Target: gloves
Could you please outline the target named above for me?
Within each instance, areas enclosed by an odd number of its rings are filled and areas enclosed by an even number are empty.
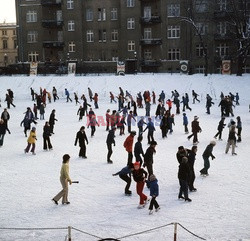
[[[74,145],[76,146],[78,144],[75,143]]]
[[[115,142],[114,145],[115,147]]]
[[[215,158],[215,156],[212,156],[212,160],[216,159]]]

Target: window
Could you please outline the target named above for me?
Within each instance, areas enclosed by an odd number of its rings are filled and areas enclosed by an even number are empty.
[[[70,52],[75,52],[75,46],[76,46],[74,42],[72,40],[70,43],[69,41],[68,50]]]
[[[250,66],[245,65],[243,68],[243,73],[250,73]]]
[[[75,31],[75,24],[74,20],[69,20],[68,23],[68,31]]]
[[[135,18],[128,18],[127,21],[127,29],[135,29]]]
[[[13,30],[13,35],[16,36],[16,30]]]
[[[14,42],[14,47],[13,45],[14,49],[17,49],[18,44],[17,46],[17,40],[14,40],[13,44]]]
[[[148,40],[146,39],[152,39],[152,29],[150,28],[144,28],[144,39]]]
[[[226,11],[227,9],[227,0],[219,0],[218,2],[220,12],[221,11]]]
[[[227,24],[226,22],[219,22],[217,25],[217,33],[221,35],[225,35],[227,32],[227,27],[228,29]]]
[[[87,42],[94,42],[94,35],[93,30],[87,30]]]
[[[7,36],[7,30],[2,30],[2,36]]]
[[[180,60],[180,49],[169,49],[168,52],[168,59],[171,60]]]
[[[180,26],[168,26],[168,32],[167,30],[168,36],[169,39],[176,38],[180,38]]]
[[[67,9],[74,9],[74,0],[67,0]]]
[[[29,62],[37,62],[39,60],[39,56],[38,52],[34,51],[36,52],[29,52],[28,54],[28,58]]]
[[[179,17],[180,15],[180,4],[168,4],[167,9],[167,13],[168,17]]]
[[[227,56],[229,52],[229,47],[225,42],[224,44],[220,44],[217,46],[217,50],[215,51],[217,51],[219,56],[222,57]]]
[[[135,5],[135,0],[127,0],[127,7],[134,7]]]
[[[117,42],[118,40],[118,30],[112,30],[111,35],[111,41],[113,42]]]
[[[202,35],[204,35],[208,34],[208,24],[202,23],[197,23],[198,33]]]
[[[8,49],[8,44],[7,40],[3,40],[3,49]]]
[[[198,73],[204,73],[205,69],[205,66],[203,65],[199,65],[195,67],[195,72]]]
[[[147,18],[151,18],[152,14],[151,11],[152,13],[151,8],[152,7],[146,6],[148,7],[144,7],[144,16],[142,17]]]
[[[200,13],[207,12],[208,10],[208,4],[207,0],[195,0],[195,11]]]
[[[111,11],[111,20],[117,20],[118,18],[118,12],[117,8],[112,8]]]
[[[34,43],[38,41],[38,32],[36,31],[28,31],[27,38],[27,42],[30,43]]]
[[[106,30],[99,30],[99,42],[106,42]]]
[[[98,21],[105,21],[106,19],[106,9],[104,8],[98,8]]]
[[[35,11],[28,11],[26,15],[26,21],[29,22],[37,22],[37,12]]]
[[[128,51],[135,51],[135,41],[131,40],[129,41],[128,42]]]
[[[197,44],[199,45],[196,45],[196,56],[199,57],[203,57],[204,55],[204,50],[201,44]],[[207,46],[205,46],[206,51],[207,50]]]
[[[117,57],[112,57],[112,61],[114,62],[118,62],[119,60],[119,58]]]
[[[93,10],[91,9],[86,9],[86,21],[93,21]]]
[[[152,51],[147,49],[145,50],[144,51],[144,59],[147,60],[151,60],[152,58]]]

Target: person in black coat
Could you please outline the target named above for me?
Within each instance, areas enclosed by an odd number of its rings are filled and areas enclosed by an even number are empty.
[[[198,190],[193,186],[195,178],[194,164],[195,162],[197,150],[197,146],[193,146],[191,150],[188,155],[188,163],[190,172],[189,175],[189,183],[188,181],[189,190],[194,192]]]
[[[86,153],[86,149],[85,140],[88,145],[88,140],[85,132],[85,128],[83,125],[78,132],[77,131],[75,142],[75,146],[77,145],[77,141],[79,141],[79,145],[80,149],[79,153],[79,157],[85,158],[85,159],[87,158]]]
[[[199,123],[198,121],[199,117],[198,116],[194,116],[194,119],[191,124],[192,130],[192,134],[187,137],[188,140],[190,140],[190,139],[193,135],[193,144],[197,144],[198,142],[198,132],[201,132],[202,130],[200,126],[199,127]]]
[[[136,160],[136,162],[140,162],[140,165],[142,165],[142,161],[143,163],[141,156],[141,154],[144,158],[144,153],[142,148],[142,144],[141,143],[143,139],[143,136],[140,135],[137,139],[138,140],[135,144],[134,149],[134,153]]]
[[[27,117],[29,116],[25,116],[23,120],[20,125],[21,127],[23,123],[24,128],[24,132],[26,138],[27,136],[27,130],[30,130],[31,128],[31,122],[29,118]]]
[[[4,137],[6,133],[6,126],[3,119],[0,119],[0,147],[3,145]]]
[[[113,143],[115,147],[115,139],[114,141],[115,135],[114,135],[116,128],[113,126],[111,130],[109,131],[106,142],[107,144],[108,151],[107,158],[107,163],[111,164],[114,162],[110,159],[113,152],[112,149],[112,145]]]
[[[50,127],[50,131],[53,135],[55,133],[53,132],[54,130],[55,121],[59,121],[55,118],[55,109],[53,109],[50,115],[49,122]]]
[[[43,129],[43,149],[46,150],[47,150],[48,147],[50,151],[51,149],[52,151],[52,146],[50,140],[50,138],[51,134],[50,129],[51,131],[50,126],[48,121],[46,121],[44,126]]]
[[[8,122],[10,118],[10,114],[8,112],[6,108],[4,108],[4,110],[1,115],[1,118],[4,122],[5,127],[6,125],[6,130],[7,130],[9,134],[11,134],[10,130],[8,128]]]
[[[218,132],[217,133],[214,137],[216,139],[219,134],[219,140],[222,140],[222,137],[221,139],[223,129],[226,125],[225,123],[224,125],[225,117],[222,117],[219,123],[217,128]]]
[[[200,170],[201,175],[207,176],[208,174],[208,170],[210,167],[209,157],[211,157],[213,161],[214,158],[215,160],[215,156],[212,154],[213,148],[216,144],[215,140],[211,141],[209,145],[208,145],[203,153],[202,158],[203,156],[204,162],[204,168]]]
[[[178,176],[180,187],[178,198],[181,199],[186,199],[184,200],[190,202],[192,201],[188,196],[188,188],[189,174],[190,172],[188,162],[188,158],[183,156],[182,161],[179,166]],[[184,198],[182,194],[183,194],[184,192]]]
[[[181,161],[182,163],[182,158],[185,157],[187,157],[190,152],[190,151],[189,149],[185,149],[183,146],[179,146],[178,149],[177,154],[176,152],[176,157],[180,165]]]

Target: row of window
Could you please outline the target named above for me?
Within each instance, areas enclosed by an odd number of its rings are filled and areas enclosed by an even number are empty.
[[[3,49],[9,49],[10,47],[8,44],[8,40],[2,40],[2,43]],[[13,40],[12,44],[13,42],[12,48],[15,49],[17,48],[17,40]]]
[[[2,30],[2,36],[8,36],[8,31],[6,30]],[[16,34],[16,30],[13,30],[12,34],[15,36]]]

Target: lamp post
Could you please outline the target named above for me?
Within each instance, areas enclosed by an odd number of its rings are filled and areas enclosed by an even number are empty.
[[[135,71],[134,69],[136,75],[137,73],[137,52],[135,50],[134,54],[135,64]]]
[[[8,58],[7,53],[5,53],[4,56],[4,62],[5,68],[7,66]]]

